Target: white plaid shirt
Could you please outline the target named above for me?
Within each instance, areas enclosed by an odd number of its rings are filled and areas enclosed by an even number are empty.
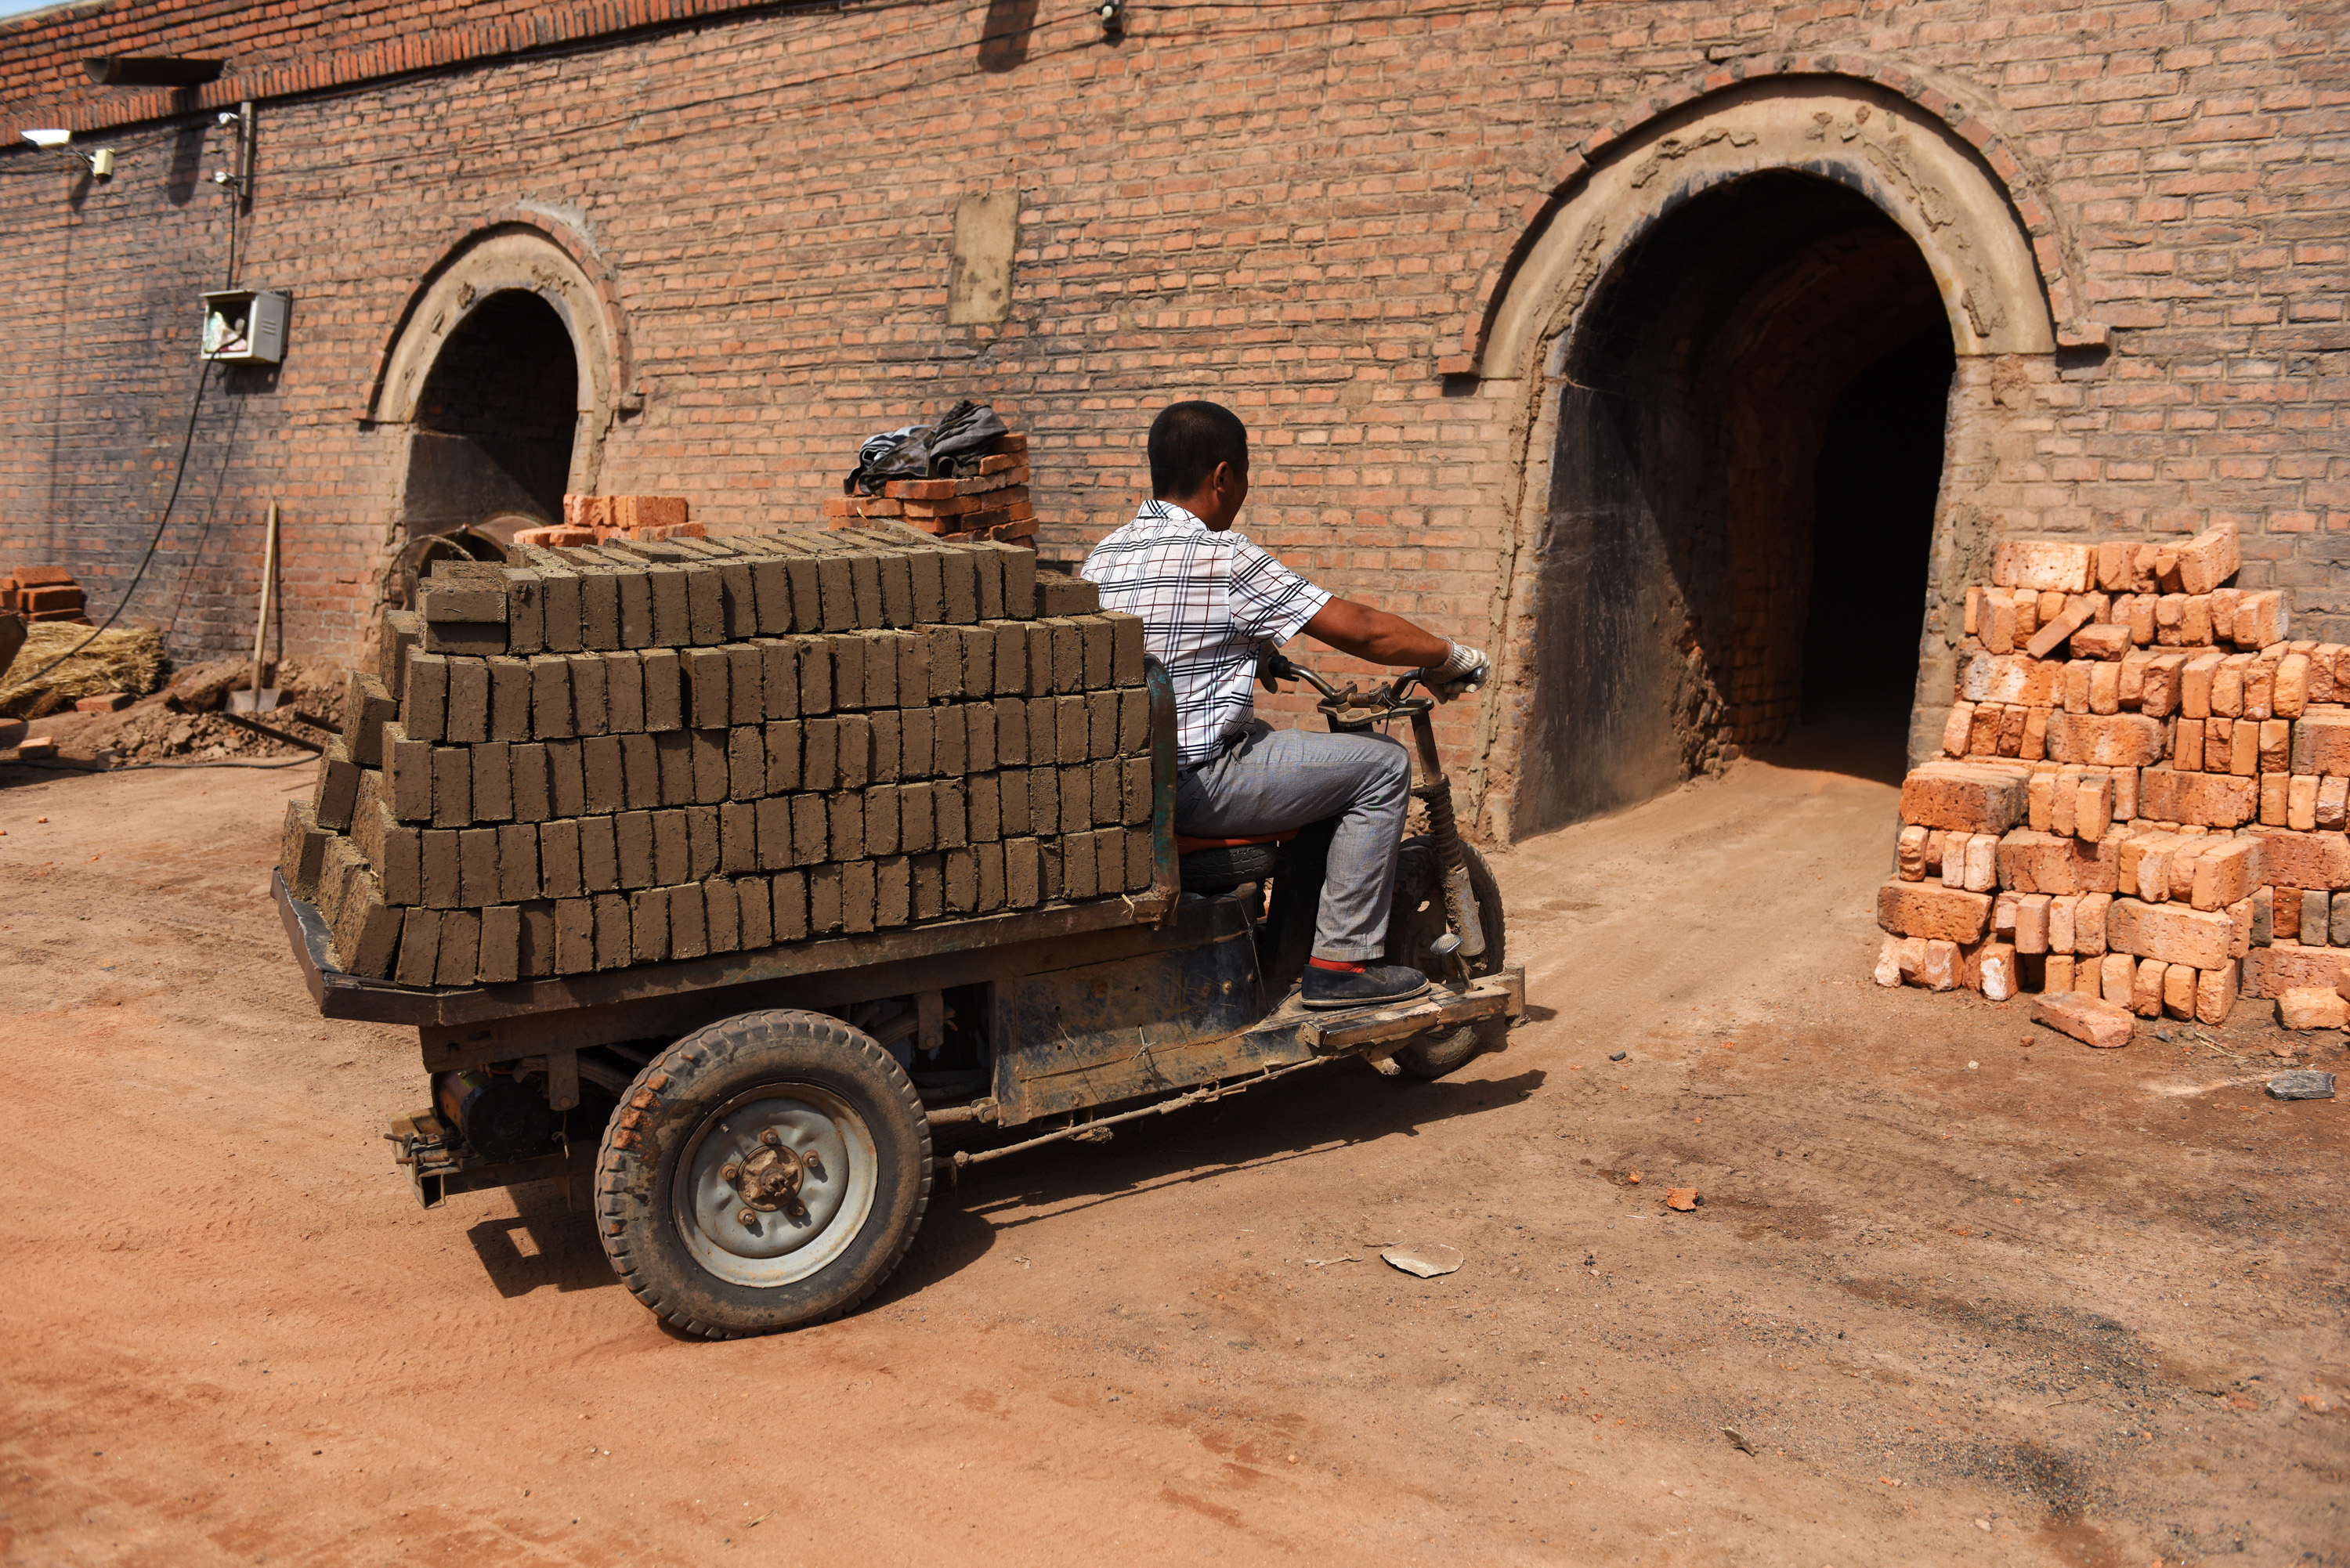
[[[1078,574],[1097,585],[1102,609],[1135,614],[1144,620],[1147,650],[1164,664],[1172,680],[1177,707],[1179,764],[1187,766],[1211,758],[1253,721],[1255,665],[1261,649],[1279,646],[1295,636],[1333,597],[1289,570],[1239,532],[1210,532],[1197,516],[1170,502],[1155,500],[1143,504],[1135,520],[1109,535],[1092,550]]]

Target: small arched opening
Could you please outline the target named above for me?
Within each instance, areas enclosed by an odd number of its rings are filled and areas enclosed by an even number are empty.
[[[1552,495],[1539,538],[1534,705],[1515,826],[1529,833],[1644,798],[1741,747],[1783,741],[1805,720],[1865,729],[1898,768],[1914,684],[1954,351],[1939,290],[1915,243],[1866,196],[1814,174],[1779,171],[1751,174],[1703,191],[1660,216],[1597,281],[1575,332],[1562,342]]]

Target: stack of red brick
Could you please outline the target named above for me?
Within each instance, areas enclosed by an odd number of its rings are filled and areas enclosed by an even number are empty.
[[[68,573],[58,567],[20,567],[0,581],[0,611],[14,611],[28,622],[64,621],[88,624],[84,594]]]
[[[2272,998],[2288,988],[2334,985],[2350,956],[2350,647],[2290,639],[2282,596],[2227,587],[2240,565],[2235,530],[2223,525],[2178,544],[2011,541],[1998,547],[1991,585],[1968,589],[1958,691],[1939,758],[1905,781],[1897,877],[1880,891],[1879,983],[1970,988],[2000,1000],[2019,991],[2085,994],[2148,1016],[2223,1021],[2240,994]]]
[[[629,966],[1120,894],[1149,887],[1155,867],[1151,730],[1139,619],[1100,612],[1091,584],[1035,572],[1034,552],[1000,543],[951,544],[896,528],[522,549],[525,565],[441,562],[420,592],[418,610],[385,616],[380,670],[352,677],[345,736],[324,757],[314,800],[289,809],[280,869],[292,894],[317,903],[344,970],[417,985],[473,985]]]
[[[517,545],[553,548],[598,545],[616,539],[652,542],[677,537],[701,537],[706,534],[702,525],[691,521],[689,502],[681,497],[624,495],[601,496],[573,493],[565,495],[564,523],[518,531],[513,540]]]
[[[1014,431],[1000,439],[995,452],[980,459],[978,474],[970,478],[886,481],[879,495],[849,494],[827,499],[824,511],[828,525],[845,529],[879,519],[899,523],[949,542],[971,543],[990,541],[1022,544],[1033,539],[1037,527],[1029,493],[1028,447],[1025,433]]]

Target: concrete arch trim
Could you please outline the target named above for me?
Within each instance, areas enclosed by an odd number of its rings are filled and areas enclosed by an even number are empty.
[[[426,381],[443,348],[476,306],[494,294],[517,291],[534,294],[556,310],[571,336],[578,369],[577,429],[569,488],[583,493],[594,490],[604,437],[625,405],[639,405],[627,320],[619,306],[616,278],[585,233],[541,211],[519,207],[501,213],[471,229],[447,250],[414,289],[380,352],[362,421],[371,425],[412,425]]]
[[[2038,352],[2105,344],[2107,330],[2085,317],[2076,244],[2061,222],[2046,175],[2021,151],[1997,108],[1956,78],[1873,56],[1837,53],[1760,57],[1709,69],[1647,99],[1631,113],[1592,134],[1555,173],[1550,193],[1527,205],[1520,237],[1502,264],[1488,274],[1453,352],[1439,355],[1440,373],[1506,379],[1529,374],[1532,341],[1558,318],[1561,294],[1590,245],[1589,224],[1631,196],[1632,229],[1718,179],[1779,167],[1821,173],[1860,188],[1909,231],[1943,280],[1994,291],[2011,330],[1996,334],[1972,330],[1960,298],[1950,298],[1960,352]],[[1815,145],[1764,147],[1757,119],[1768,119],[1773,102],[1784,108],[1839,97],[1880,122],[1874,130],[1854,125],[1849,114]],[[1661,159],[1700,175],[1693,189],[1686,176],[1660,192],[1621,189]],[[1950,254],[1960,242],[1999,264],[1997,273],[1971,281]],[[1938,200],[1972,220],[1964,229],[1929,216]],[[1620,233],[1605,249],[1611,259],[1632,236]],[[2015,323],[2040,323],[2019,345]],[[1993,345],[1968,348],[1970,337]]]

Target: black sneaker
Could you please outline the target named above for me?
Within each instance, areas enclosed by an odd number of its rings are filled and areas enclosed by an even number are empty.
[[[1332,1009],[1367,1007],[1404,1001],[1419,996],[1427,991],[1430,983],[1423,973],[1409,967],[1374,964],[1358,971],[1324,969],[1308,964],[1302,983],[1302,1002],[1308,1009]]]

